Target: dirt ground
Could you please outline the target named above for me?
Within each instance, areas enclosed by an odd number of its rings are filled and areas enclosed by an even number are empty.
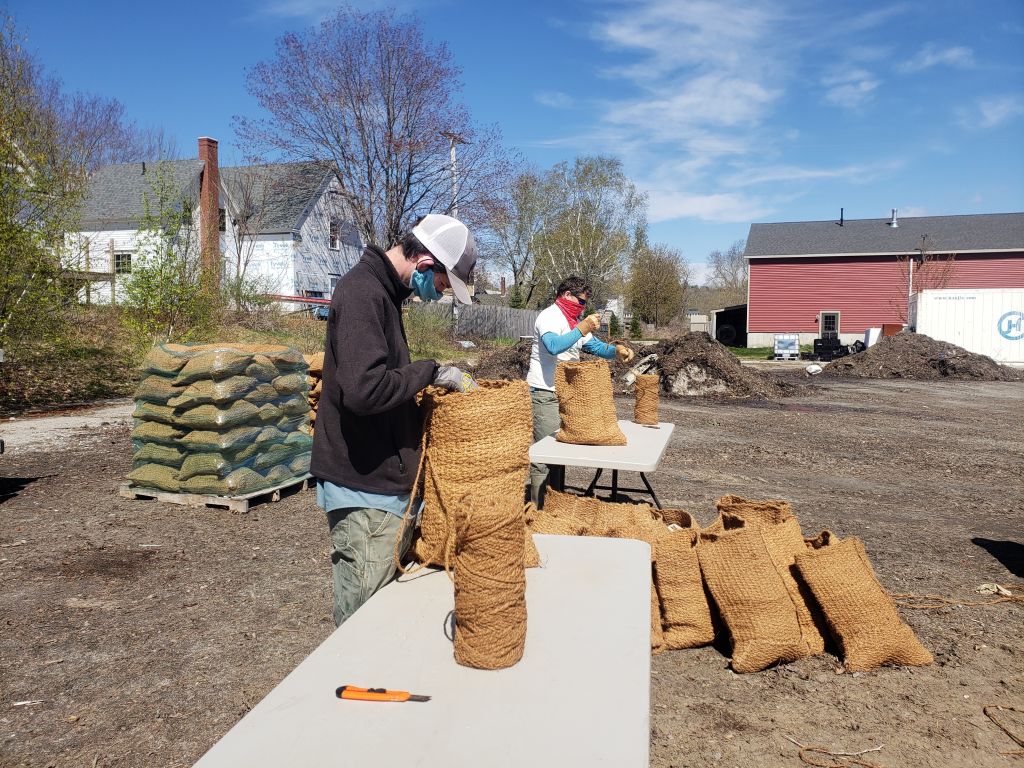
[[[128,425],[115,414],[79,428],[23,446],[5,422],[6,452],[0,464],[0,766],[189,766],[331,632],[327,527],[309,489],[241,515],[117,497],[116,489],[129,469]],[[661,418],[677,424],[668,452],[652,481],[664,504],[690,509],[704,525],[713,520],[713,500],[725,493],[790,499],[808,536],[826,527],[841,536],[861,536],[882,583],[893,592],[934,593],[971,601],[980,583],[1024,583],[1024,382],[885,381],[817,378],[797,396],[767,401],[662,400]],[[983,705],[1024,706],[1024,603],[902,611],[936,660],[930,667],[839,674],[837,657],[828,654],[744,676],[727,669],[727,648],[663,652],[652,661],[651,760],[652,766],[799,766],[798,748],[787,739],[853,752],[882,746],[860,758],[876,766],[1013,766],[1015,743],[982,714]],[[631,415],[632,401],[622,397],[619,416]],[[574,470],[568,482],[581,484],[589,478]],[[803,369],[780,367],[795,380]],[[1022,734],[1024,719],[1010,724]]]

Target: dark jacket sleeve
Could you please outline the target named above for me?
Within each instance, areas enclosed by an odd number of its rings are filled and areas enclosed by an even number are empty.
[[[339,308],[338,321],[335,325],[336,373],[345,407],[354,413],[362,415],[373,415],[384,412],[412,399],[417,393],[432,382],[437,366],[434,360],[420,360],[395,369],[388,369],[388,350],[384,327],[386,322],[385,308],[369,297],[360,297],[349,301]]]

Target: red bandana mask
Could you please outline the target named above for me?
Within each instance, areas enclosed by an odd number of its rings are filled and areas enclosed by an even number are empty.
[[[564,296],[559,296],[555,302],[565,317],[569,324],[570,330],[575,329],[583,314],[584,307],[576,302],[574,299],[567,298]]]

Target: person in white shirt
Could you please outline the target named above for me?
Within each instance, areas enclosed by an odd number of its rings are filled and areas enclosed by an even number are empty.
[[[585,280],[577,276],[571,276],[559,283],[554,304],[542,311],[535,322],[533,346],[527,380],[531,393],[534,442],[556,433],[560,425],[557,397],[555,391],[555,370],[558,362],[580,361],[580,350],[609,360],[617,358],[626,364],[633,359],[635,353],[627,345],[606,343],[594,337],[592,333],[600,328],[600,316],[595,313],[583,318],[584,308],[592,293]],[[545,464],[530,464],[530,492],[533,503],[541,507],[549,469]]]

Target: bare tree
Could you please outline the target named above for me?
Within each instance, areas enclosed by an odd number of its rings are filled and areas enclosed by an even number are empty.
[[[955,252],[941,253],[934,250],[927,235],[922,235],[920,245],[914,253],[897,256],[895,262],[897,281],[902,290],[900,298],[893,298],[889,304],[903,324],[909,321],[909,303],[911,295],[926,290],[942,289],[948,287],[955,273],[957,256]]]
[[[545,219],[550,207],[546,197],[546,187],[541,177],[531,170],[518,175],[511,184],[495,188],[484,201],[486,220],[483,241],[499,269],[511,274],[517,302],[525,306],[531,303],[537,283],[535,271],[537,241],[545,226]]]
[[[365,241],[389,246],[421,214],[449,209],[452,199],[452,182],[448,132],[466,142],[458,146],[458,194],[460,213],[470,222],[480,214],[480,195],[507,171],[495,129],[478,129],[471,124],[467,110],[452,99],[459,86],[460,70],[453,64],[446,45],[427,43],[415,18],[398,16],[392,11],[361,12],[347,5],[317,27],[300,34],[289,33],[278,39],[276,55],[248,72],[247,88],[269,116],[265,119],[235,118],[239,133],[253,147],[293,160],[321,160],[331,162],[338,177],[345,206]]]
[[[714,250],[709,254],[707,262],[709,273],[708,285],[718,290],[718,300],[728,305],[742,303],[747,300],[748,272],[748,266],[744,256],[745,246],[745,240],[736,240],[724,253],[718,250]]]

